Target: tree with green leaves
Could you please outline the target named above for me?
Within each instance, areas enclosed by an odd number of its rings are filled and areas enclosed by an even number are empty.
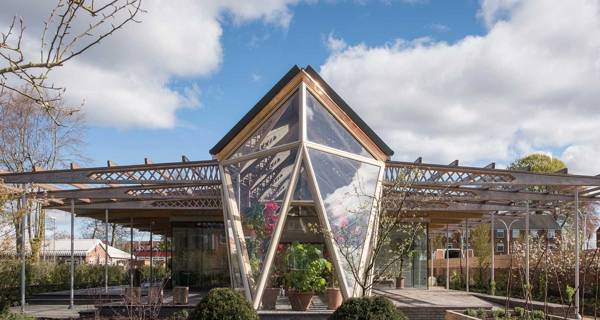
[[[527,168],[532,172],[541,173],[550,173],[559,171],[566,168],[566,164],[561,160],[555,157],[546,154],[538,153],[533,153],[523,157],[516,160],[509,165],[509,169],[515,170]]]
[[[491,260],[491,255],[490,244],[491,240],[490,233],[490,224],[478,224],[471,232],[471,244],[473,249],[474,255],[478,258],[479,278],[479,284],[483,285],[484,281],[483,280],[484,269],[488,267]]]

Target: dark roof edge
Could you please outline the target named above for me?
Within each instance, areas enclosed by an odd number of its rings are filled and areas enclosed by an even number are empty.
[[[323,88],[327,93],[334,101],[351,119],[354,122],[364,131],[371,140],[376,143],[379,148],[387,155],[391,157],[395,153],[354,111],[327,83],[309,64],[305,70],[308,74],[320,83]]]
[[[221,151],[274,97],[281,91],[286,84],[294,78],[297,74],[303,70],[295,64],[244,116],[224,137],[220,139],[214,147],[209,150],[211,155],[215,155]],[[351,119],[354,123],[358,125],[360,129],[364,131],[371,140],[387,155],[391,157],[395,153],[352,109],[321,77],[309,64],[304,70],[309,75],[321,84],[322,87],[332,99]]]
[[[282,90],[284,86],[302,70],[295,64],[250,110],[242,118],[224,137],[220,139],[214,147],[209,150],[211,155],[215,155],[221,151],[264,107],[268,103],[276,96],[278,92]]]

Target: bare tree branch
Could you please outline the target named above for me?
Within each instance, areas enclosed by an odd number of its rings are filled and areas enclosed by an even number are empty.
[[[131,22],[140,22],[136,18],[140,13],[144,12],[141,8],[142,0],[104,0],[98,6],[94,0],[59,0],[46,21],[40,38],[39,51],[39,56],[27,52],[23,47],[25,32],[25,26],[22,19],[13,18],[6,33],[0,33],[0,95],[5,91],[11,91],[19,94],[33,101],[52,116],[55,102],[62,100],[65,88],[48,82],[49,73],[54,69],[63,66],[68,61],[84,53]],[[22,91],[24,84],[33,90]]]

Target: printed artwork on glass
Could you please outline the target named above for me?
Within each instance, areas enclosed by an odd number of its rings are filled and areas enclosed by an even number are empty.
[[[297,91],[291,96],[257,129],[251,135],[233,154],[230,158],[231,159],[257,152],[270,149],[276,146],[287,144],[299,140],[299,99]]]
[[[308,140],[316,143],[363,156],[372,158],[372,156],[352,135],[310,92],[307,92],[306,107],[307,135]]]
[[[293,196],[293,200],[305,201],[309,201],[313,200],[308,182],[307,172],[302,164],[302,166],[295,187]]]
[[[255,294],[256,285],[264,267],[264,260],[268,251],[275,229],[279,220],[285,194],[288,189],[297,153],[296,149],[279,152],[265,157],[244,161],[234,164],[225,166],[225,174],[229,176],[232,182],[234,201],[236,205],[241,218],[242,230],[246,245],[247,255],[250,265],[248,277],[253,294]]]
[[[325,209],[325,215],[330,225],[331,230],[330,237],[336,245],[341,263],[350,292],[355,284],[355,278],[351,275],[359,270],[363,246],[368,242],[366,238],[368,225],[374,200],[380,167],[309,148],[309,154],[319,189]]]

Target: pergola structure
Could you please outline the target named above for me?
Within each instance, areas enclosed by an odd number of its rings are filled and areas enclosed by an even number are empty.
[[[447,232],[481,222],[493,222],[494,215],[528,214],[535,212],[578,207],[580,202],[595,202],[600,200],[600,177],[568,174],[566,170],[554,173],[543,174],[522,170],[496,169],[493,163],[483,167],[460,166],[458,160],[446,165],[422,163],[421,157],[413,162],[391,161],[393,152],[310,66],[306,68],[293,67],[211,151],[215,159],[203,161],[191,161],[184,157],[181,162],[153,163],[146,159],[143,164],[120,166],[108,161],[107,167],[81,168],[72,165],[70,169],[0,174],[5,185],[35,185],[46,190],[25,195],[44,202],[44,207],[69,211],[78,216],[103,220],[171,237],[173,222],[198,221],[223,221],[227,240],[230,278],[232,286],[241,288],[256,308],[260,307],[262,294],[267,284],[271,265],[289,212],[298,207],[312,207],[321,226],[334,235],[349,227],[339,221],[354,222],[350,226],[360,238],[359,263],[364,263],[373,242],[376,209],[372,205],[358,211],[356,203],[365,200],[359,195],[352,198],[347,191],[359,181],[372,197],[391,189],[416,204],[411,209],[423,217],[430,231]],[[360,294],[350,278],[340,256],[340,244],[326,239],[345,298]],[[260,236],[247,224],[252,209],[264,223],[271,218],[272,230]],[[383,203],[393,209],[395,204],[394,192],[386,192],[389,199],[383,199]],[[408,175],[412,177],[409,184],[397,184]],[[347,190],[341,200],[341,190]]]

